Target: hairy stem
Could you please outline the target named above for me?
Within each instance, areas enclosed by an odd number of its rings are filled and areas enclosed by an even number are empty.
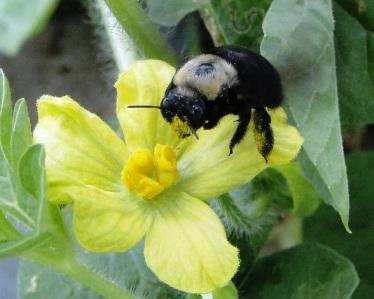
[[[150,21],[147,15],[140,5],[137,0],[105,0],[106,3],[123,28],[130,37],[140,52],[147,58],[161,59],[175,66],[177,60],[175,52],[172,49],[161,34]]]
[[[207,1],[205,5],[200,8],[199,12],[201,17],[205,25],[213,40],[215,46],[219,46],[222,45],[227,44],[227,42],[222,32],[221,28],[219,28],[219,23],[216,19],[217,17],[210,1]]]
[[[73,280],[85,286],[103,297],[113,299],[138,299],[128,290],[121,288],[113,282],[105,278],[98,273],[81,264],[76,258],[74,252],[69,252],[69,250],[65,251],[65,256],[61,257],[62,256],[52,251],[52,255],[48,248],[44,248],[39,251],[35,251],[22,257],[33,262],[38,263],[51,268],[56,271],[64,274]]]
[[[129,68],[132,63],[139,58],[140,54],[136,47],[133,43],[131,39],[118,23],[116,19],[108,7],[104,0],[97,0],[95,7],[96,11],[99,13],[101,20],[102,25],[105,31],[107,37],[107,41],[110,45],[115,63],[119,71],[121,72]]]
[[[63,272],[74,280],[86,286],[92,290],[106,298],[117,299],[137,299],[130,291],[120,288],[114,283],[104,278],[99,274],[77,262],[78,261],[74,260],[70,261],[68,269]]]

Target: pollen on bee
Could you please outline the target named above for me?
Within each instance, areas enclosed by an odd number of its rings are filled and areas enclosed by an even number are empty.
[[[193,133],[192,132],[187,123],[187,122],[184,121],[177,116],[175,116],[172,120],[171,125],[177,134],[179,138],[184,138],[189,136]]]

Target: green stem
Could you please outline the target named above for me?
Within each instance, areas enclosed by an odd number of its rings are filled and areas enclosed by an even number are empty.
[[[206,1],[204,6],[202,6],[200,10],[200,14],[206,27],[212,38],[215,46],[219,46],[222,45],[227,44],[227,41],[223,33],[223,31],[221,27],[220,29],[220,24],[217,20],[217,15],[212,5],[211,1]]]
[[[31,254],[25,255],[23,257],[33,262],[38,263],[51,268],[58,272],[63,273],[74,281],[80,283],[103,297],[113,299],[137,299],[131,292],[118,286],[113,282],[110,281],[94,271],[83,265],[77,261],[73,252],[66,252],[66,256],[62,257],[52,253],[51,255],[48,249],[46,250],[41,250],[38,252],[32,252]]]
[[[151,22],[145,12],[139,4],[137,0],[105,0],[106,3],[119,23],[130,37],[136,46],[143,54],[147,58],[161,59],[175,66],[177,60],[175,53],[161,34]]]
[[[97,273],[80,264],[76,260],[72,260],[69,264],[70,267],[64,273],[74,280],[88,287],[92,290],[106,298],[115,299],[137,299],[130,291],[120,288],[115,284],[111,281],[107,280]]]
[[[113,57],[119,71],[121,72],[129,68],[131,64],[135,61],[140,58],[139,52],[129,36],[118,24],[117,20],[112,13],[104,1],[97,1],[97,5],[96,8],[101,18],[102,24],[105,29],[107,39],[112,50]]]
[[[50,223],[54,223],[54,226],[50,227],[51,238],[45,243],[38,248],[34,248],[34,250],[24,252],[21,257],[36,263],[42,264],[66,275],[75,281],[87,287],[105,298],[116,299],[137,299],[131,293],[130,291],[121,288],[114,283],[108,280],[104,277],[80,263],[79,262],[76,257],[76,251],[67,231],[59,210],[55,207],[51,205],[48,205],[49,211],[48,215],[51,217]]]

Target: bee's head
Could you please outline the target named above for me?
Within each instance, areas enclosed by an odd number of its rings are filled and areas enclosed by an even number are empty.
[[[196,130],[203,126],[206,119],[204,97],[198,94],[184,89],[183,90],[175,88],[168,91],[161,103],[161,112],[166,121],[172,124],[181,138],[194,134],[197,138]]]

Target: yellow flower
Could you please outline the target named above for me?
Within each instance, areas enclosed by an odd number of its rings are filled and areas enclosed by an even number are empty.
[[[84,109],[67,96],[59,98],[44,95],[38,102],[39,121],[34,132],[35,141],[45,145],[49,200],[57,204],[74,203],[74,231],[81,245],[87,249],[95,252],[126,251],[145,238],[144,252],[146,263],[159,279],[173,287],[190,293],[207,293],[228,283],[239,266],[238,250],[228,242],[223,226],[217,216],[205,201],[246,182],[268,166],[287,163],[296,156],[303,141],[296,129],[286,123],[286,113],[280,108],[269,111],[272,121],[275,143],[267,164],[257,150],[251,127],[243,141],[236,147],[233,154],[229,156],[229,141],[235,129],[234,116],[226,116],[215,129],[199,131],[199,141],[193,138],[179,139],[169,124],[163,119],[158,109],[127,109],[127,105],[140,104],[158,105],[175,71],[172,67],[161,61],[150,60],[138,62],[120,76],[116,84],[117,92],[117,115],[126,140],[121,140],[100,118]]]

